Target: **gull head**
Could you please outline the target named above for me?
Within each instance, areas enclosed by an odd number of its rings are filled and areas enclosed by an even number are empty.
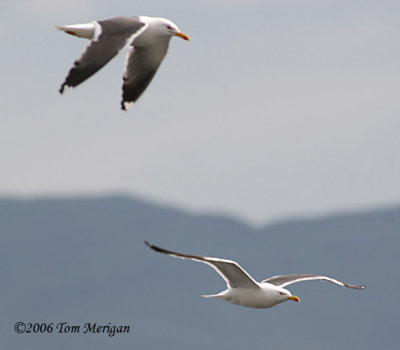
[[[176,24],[169,20],[164,18],[154,17],[146,17],[146,20],[151,28],[152,31],[156,32],[160,35],[164,35],[168,37],[176,36],[181,38],[185,40],[190,40],[189,36],[184,33],[180,30]]]
[[[292,295],[291,292],[283,288],[278,288],[276,291],[276,296],[280,301],[281,302],[289,300],[294,300],[292,301],[300,302],[300,298],[295,295]]]

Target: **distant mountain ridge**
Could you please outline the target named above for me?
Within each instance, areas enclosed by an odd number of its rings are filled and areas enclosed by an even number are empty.
[[[63,206],[67,208],[68,204],[82,206],[89,206],[94,203],[98,204],[102,203],[110,208],[114,207],[118,207],[122,208],[126,205],[132,208],[140,209],[142,214],[144,210],[157,210],[161,215],[166,214],[178,214],[179,216],[200,217],[211,219],[215,218],[234,222],[247,226],[252,227],[255,226],[241,219],[237,218],[233,215],[216,213],[210,211],[196,212],[175,206],[167,205],[131,196],[114,194],[116,195],[100,195],[64,196],[60,195],[54,196],[39,196],[31,198],[22,198],[10,196],[0,197],[0,208],[5,210],[14,207],[26,208],[31,205],[40,206],[44,208],[47,205]],[[400,212],[400,204],[389,206],[381,206],[374,208],[345,211],[337,211],[330,214],[312,215],[300,216],[302,215],[294,215],[268,223],[261,225],[257,225],[258,230],[269,229],[283,225],[295,225],[313,222],[351,218],[358,220],[364,217],[376,217],[377,219],[388,216],[398,216]]]
[[[198,214],[122,196],[73,198],[42,198],[27,200],[0,198],[0,274],[3,280],[0,324],[5,333],[0,342],[1,347],[9,349],[38,348],[69,348],[124,349],[130,347],[141,349],[168,348],[264,348],[266,335],[270,348],[339,349],[397,349],[397,315],[400,304],[397,293],[400,287],[400,206],[396,207],[303,219],[293,219],[259,227],[255,227],[233,217],[210,214]],[[358,292],[320,282],[301,283],[289,288],[303,300],[300,304],[288,302],[269,310],[254,310],[238,307],[219,300],[204,300],[199,295],[221,291],[225,284],[214,271],[202,265],[155,254],[143,245],[143,239],[182,252],[213,255],[237,260],[255,279],[260,280],[276,274],[301,272],[322,273],[354,283],[366,283],[366,291]],[[83,324],[87,322],[110,322],[133,325],[133,334],[116,336],[110,340],[98,335],[19,335],[12,331],[13,324],[19,320],[34,322],[66,321]]]

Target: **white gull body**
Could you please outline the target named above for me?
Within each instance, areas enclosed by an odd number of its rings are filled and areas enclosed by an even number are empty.
[[[288,300],[292,300],[298,302],[300,301],[299,297],[292,295],[290,291],[283,287],[298,282],[312,280],[321,280],[331,282],[346,287],[360,290],[366,287],[363,285],[356,285],[345,283],[327,276],[311,274],[296,274],[275,276],[259,282],[255,281],[238,263],[232,260],[211,257],[180,253],[164,249],[145,241],[146,245],[155,251],[161,253],[166,254],[180,258],[193,260],[201,262],[213,267],[226,282],[227,289],[217,294],[209,295],[203,295],[203,297],[210,298],[219,298],[237,305],[254,308],[269,308]]]

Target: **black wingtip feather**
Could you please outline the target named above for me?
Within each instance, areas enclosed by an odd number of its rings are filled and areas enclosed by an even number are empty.
[[[345,283],[343,283],[346,287],[358,290],[362,290],[365,289],[365,285],[356,285]]]
[[[60,88],[59,91],[60,94],[63,94],[64,92],[64,88],[65,90],[66,83],[63,83]]]
[[[193,257],[186,254],[182,254],[171,251],[157,246],[152,244],[147,241],[144,241],[145,244],[150,248],[155,251],[159,253],[171,255],[175,255],[179,254],[179,256],[186,257]]]
[[[160,248],[152,244],[145,240],[144,242],[147,246],[153,250],[158,251],[156,252],[161,252],[164,251]]]

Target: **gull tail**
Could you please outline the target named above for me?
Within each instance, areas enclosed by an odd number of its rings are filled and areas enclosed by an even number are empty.
[[[63,31],[68,34],[83,38],[90,39],[94,39],[95,35],[96,26],[94,22],[90,23],[73,25],[57,26],[53,26],[58,30]]]
[[[219,292],[218,294],[206,295],[201,295],[202,297],[207,298],[220,298],[221,296],[221,295]]]

